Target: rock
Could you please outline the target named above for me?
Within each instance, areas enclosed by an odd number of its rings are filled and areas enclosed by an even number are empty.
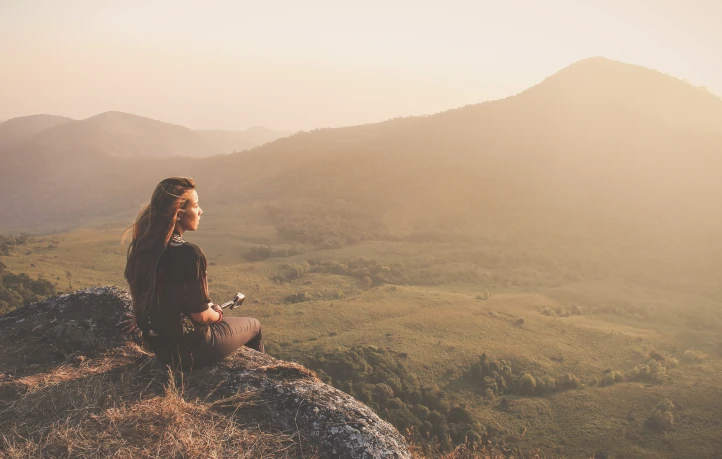
[[[368,407],[347,394],[320,381],[313,372],[298,364],[282,361],[247,348],[243,348],[220,363],[185,376],[184,383],[186,392],[209,402],[241,423],[253,422],[277,431],[292,433],[299,447],[321,457],[376,458],[411,458],[405,440],[393,426],[382,420]],[[118,324],[131,309],[129,292],[115,287],[95,287],[56,297],[18,309],[0,317],[0,338],[5,345],[23,339],[23,347],[36,346],[33,352],[4,357],[3,372],[20,373],[33,364],[50,365],[121,353],[124,347],[140,342],[139,334],[126,334],[119,331]]]
[[[405,441],[394,427],[381,419],[368,407],[347,394],[320,381],[313,372],[300,365],[278,360],[250,349],[245,348],[220,364],[195,372],[190,378],[191,382],[211,388],[220,385],[213,398],[231,397],[238,392],[254,391],[260,399],[267,400],[265,414],[273,419],[273,424],[286,431],[301,431],[304,437],[312,442],[322,457],[377,458],[410,458]]]
[[[120,332],[117,325],[131,309],[130,297],[127,291],[114,287],[95,287],[60,296],[19,308],[0,317],[0,331],[4,340],[10,341],[23,339],[26,343],[37,343],[38,348],[29,355],[5,356],[4,361],[12,367],[28,364],[41,364],[56,361],[63,361],[75,355],[83,355],[87,357],[97,357],[132,341],[140,342],[140,334],[125,334]]]

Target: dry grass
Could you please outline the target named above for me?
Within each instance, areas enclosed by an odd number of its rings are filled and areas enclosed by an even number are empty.
[[[413,459],[425,459],[429,458],[438,459],[507,459],[511,458],[540,459],[544,457],[538,451],[522,451],[516,448],[512,449],[502,446],[463,444],[456,447],[451,451],[443,452],[437,447],[430,450],[414,443],[411,439],[408,439],[410,445],[409,449]]]
[[[223,414],[221,408],[185,393],[181,379],[160,369],[153,369],[148,365],[149,359],[140,349],[130,346],[122,353],[95,360],[81,359],[19,378],[5,375],[0,379],[0,456],[14,458],[57,457],[61,458],[130,457],[136,458],[237,457],[298,457],[298,447],[291,436],[275,432],[263,431],[257,426],[240,425],[234,416]],[[235,397],[236,409],[242,408],[244,397]]]
[[[58,365],[49,364],[43,368],[35,368],[15,377],[4,373],[0,379],[0,457],[17,458],[53,457],[58,458],[184,458],[197,457],[220,458],[230,457],[263,458],[303,457],[312,458],[318,456],[305,439],[299,439],[296,432],[281,433],[268,430],[268,426],[240,425],[238,413],[263,403],[256,393],[242,393],[212,402],[205,401],[208,394],[197,394],[185,387],[182,375],[169,372],[164,368],[152,367],[150,356],[137,346],[130,344],[102,358],[92,359],[78,357]],[[450,452],[412,444],[410,450],[413,458],[458,459],[492,459],[521,456],[518,452],[490,446],[485,448],[463,445]],[[7,343],[0,343],[0,356],[8,355],[22,343]],[[540,456],[528,454],[523,457],[536,458]]]

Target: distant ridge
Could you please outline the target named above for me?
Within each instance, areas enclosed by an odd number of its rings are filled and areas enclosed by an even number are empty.
[[[42,114],[40,115],[33,115],[13,118],[0,123],[0,150],[11,148],[29,140],[38,133],[46,129],[74,121],[70,118],[59,116]]]
[[[67,118],[47,115],[36,115],[12,119],[0,124],[0,151],[17,147],[26,142],[34,142],[34,146],[27,147],[36,150],[59,150],[62,157],[89,158],[99,156],[108,156],[126,158],[158,158],[183,156],[200,158],[248,149],[290,134],[261,127],[252,128],[245,131],[195,131],[185,127],[123,112],[109,111],[78,121]]]
[[[219,130],[196,130],[196,132],[202,135],[221,147],[224,153],[237,152],[251,148],[291,135],[290,132],[279,131],[270,129],[260,126],[256,126],[243,131]]]
[[[402,228],[438,227],[439,222],[463,221],[470,225],[510,222],[529,228],[553,221],[555,225],[584,224],[590,228],[613,227],[610,221],[643,227],[655,218],[668,225],[691,221],[700,226],[721,218],[709,212],[710,200],[722,194],[722,156],[722,100],[708,92],[656,71],[603,58],[590,58],[572,64],[525,91],[507,98],[453,109],[429,116],[401,118],[367,125],[300,132],[238,154],[169,162],[157,154],[192,156],[192,152],[212,153],[208,131],[197,131],[132,115],[113,112],[47,129],[36,137],[42,140],[0,165],[0,191],[11,195],[6,221],[24,221],[34,214],[33,222],[72,215],[76,223],[99,209],[109,215],[131,202],[145,200],[154,183],[171,174],[191,175],[203,186],[205,203],[221,202],[232,207],[251,199],[256,204],[272,203],[283,208],[323,208],[328,218],[347,218],[346,225],[370,225],[376,231],[388,223]],[[37,177],[47,182],[42,192],[18,193],[17,187]],[[88,187],[99,192],[68,201],[67,193],[79,194]],[[217,137],[236,138],[234,132],[210,131]],[[299,212],[299,232],[303,229],[305,214]],[[291,228],[294,217],[289,209],[286,227]],[[72,185],[62,180],[72,175]],[[101,190],[114,190],[106,197]]]
[[[700,229],[721,223],[722,216],[708,212],[716,196],[722,196],[722,115],[722,100],[709,92],[657,71],[603,58],[590,58],[568,66],[533,87],[508,98],[463,107],[423,117],[412,117],[365,125],[300,133],[257,149],[246,155],[224,157],[205,165],[217,183],[228,183],[222,178],[236,169],[248,172],[243,182],[217,192],[245,196],[296,206],[331,206],[340,200],[355,204],[355,225],[364,213],[377,229],[381,220],[394,220],[393,226],[437,226],[443,221],[514,222],[528,228],[548,222],[612,228],[612,221],[645,229],[648,221],[658,219],[659,227],[698,224]]]
[[[188,156],[203,157],[221,153],[220,149],[209,140],[185,127],[122,112],[106,112],[86,119],[54,127],[43,131],[36,136],[36,140],[50,146],[57,147],[80,157],[104,155],[129,158]]]

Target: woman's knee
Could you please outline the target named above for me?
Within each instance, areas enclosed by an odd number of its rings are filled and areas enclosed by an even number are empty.
[[[257,319],[248,317],[230,317],[227,319],[224,318],[225,325],[215,334],[216,338],[223,340],[229,339],[233,341],[238,341],[241,345],[260,336],[261,336],[261,324]]]
[[[260,321],[254,318],[250,317],[239,317],[239,326],[245,331],[251,331],[260,332],[261,328]]]

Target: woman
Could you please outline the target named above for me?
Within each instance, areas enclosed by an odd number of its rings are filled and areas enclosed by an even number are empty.
[[[206,258],[199,247],[183,240],[183,233],[197,229],[202,214],[194,182],[191,178],[173,177],[161,181],[154,190],[150,204],[142,209],[132,227],[132,240],[128,249],[125,277],[129,284],[134,314],[124,324],[131,330],[137,322],[149,347],[161,361],[173,367],[185,370],[198,369],[218,361],[244,345],[264,353],[260,322],[256,319],[241,317],[224,317],[220,307],[212,303],[207,288]]]

